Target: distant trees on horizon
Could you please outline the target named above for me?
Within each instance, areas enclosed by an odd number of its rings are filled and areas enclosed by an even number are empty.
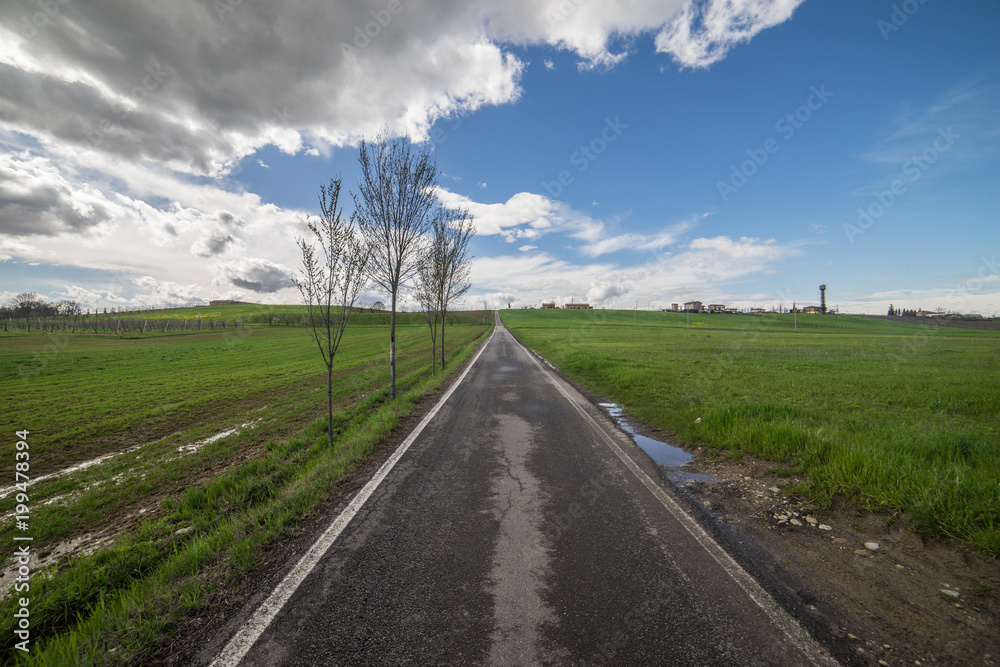
[[[905,309],[895,308],[894,305],[890,304],[887,315],[890,316],[916,317],[920,309]]]

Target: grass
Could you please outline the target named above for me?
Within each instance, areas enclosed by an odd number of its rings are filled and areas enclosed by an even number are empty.
[[[78,473],[44,481],[30,486],[32,550],[43,555],[68,539],[94,533],[106,537],[110,545],[91,554],[60,559],[48,578],[35,571],[30,589],[32,654],[24,657],[13,650],[13,597],[0,601],[0,662],[46,665],[143,662],[167,634],[176,631],[185,616],[196,613],[219,587],[252,574],[269,546],[323,499],[412,411],[418,399],[444,382],[445,375],[430,376],[429,337],[423,324],[397,328],[398,397],[388,402],[386,355],[387,328],[375,323],[348,328],[336,366],[334,431],[336,447],[326,446],[324,369],[313,343],[301,327],[252,327],[245,336],[227,336],[220,332],[132,340],[98,336],[65,336],[64,344],[27,380],[17,372],[49,334],[0,336],[0,387],[7,430],[29,429],[32,477],[129,446],[142,446]],[[452,370],[468,357],[487,328],[468,317],[468,325],[449,328],[449,357]],[[14,550],[12,519],[0,524],[0,553],[7,558]],[[203,439],[249,422],[254,425],[207,443]],[[15,497],[0,499],[0,515],[14,511]],[[178,448],[202,440],[204,445],[189,453],[178,453]]]
[[[673,434],[678,443],[753,454],[801,474],[808,480],[804,490],[819,506],[828,506],[837,496],[849,498],[864,510],[905,512],[910,527],[927,535],[960,539],[994,556],[1000,556],[1000,332],[929,327],[851,316],[797,316],[797,326],[792,315],[692,315],[665,313],[637,313],[622,311],[559,311],[504,311],[503,320],[516,336],[595,392],[626,406],[632,416]]]

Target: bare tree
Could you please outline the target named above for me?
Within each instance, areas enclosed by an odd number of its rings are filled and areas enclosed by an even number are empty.
[[[416,276],[415,295],[423,311],[430,330],[432,357],[432,375],[436,374],[437,324],[439,315],[438,282],[438,274],[433,257],[433,248],[423,254],[418,264],[418,271]]]
[[[397,303],[401,288],[416,272],[420,241],[427,229],[429,214],[435,201],[437,167],[431,160],[429,150],[415,151],[409,139],[389,139],[386,130],[382,130],[373,141],[362,140],[358,157],[362,172],[359,178],[359,194],[354,195],[358,225],[371,253],[368,276],[391,296],[390,333],[390,398],[394,400],[396,393],[395,330]]]
[[[333,363],[354,305],[367,281],[366,274],[369,252],[363,240],[355,232],[350,221],[344,221],[338,203],[341,186],[341,179],[332,179],[328,186],[321,186],[320,199],[321,216],[318,220],[308,219],[306,224],[316,238],[309,241],[298,237],[297,243],[302,253],[301,276],[292,277],[308,307],[308,322],[327,369],[328,427],[328,443],[333,447],[333,412],[332,385]],[[315,243],[319,244],[323,256],[318,256]]]
[[[44,302],[35,292],[23,292],[16,295],[13,300],[13,306],[18,314],[25,318],[27,330],[30,332],[30,317],[33,311],[37,310]]]
[[[475,233],[475,229],[472,215],[467,210],[463,209],[457,211],[441,208],[432,221],[433,237],[430,244],[430,251],[435,269],[437,308],[441,318],[441,368],[444,369],[446,362],[444,333],[446,318],[450,306],[467,292],[471,285],[469,280],[470,268],[469,242]]]

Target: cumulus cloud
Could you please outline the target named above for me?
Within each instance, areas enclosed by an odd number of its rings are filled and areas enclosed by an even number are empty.
[[[269,293],[277,292],[291,285],[291,272],[288,268],[262,258],[245,257],[234,261],[222,263],[219,268],[221,276],[215,284],[223,285],[227,283],[239,288],[256,292]]]
[[[717,292],[724,285],[740,281],[773,267],[799,252],[794,244],[781,244],[772,239],[744,238],[736,239],[721,236],[712,238],[697,238],[687,243],[678,242],[676,252],[649,257],[635,263],[574,263],[542,252],[473,260],[473,282],[498,288],[519,303],[536,303],[540,301],[582,299],[598,306],[617,307],[631,306],[624,299],[635,293],[650,302],[665,304],[705,294],[706,285],[711,283]]]
[[[100,192],[91,186],[74,184],[49,160],[26,153],[14,154],[0,154],[0,233],[11,236],[54,235],[65,233],[93,233],[102,224],[110,222],[117,207]]]
[[[107,152],[125,158],[151,160],[185,172],[217,175],[267,143],[289,153],[350,144],[384,124],[394,133],[422,140],[435,119],[517,100],[524,63],[507,49],[512,45],[546,44],[577,54],[582,67],[613,66],[627,56],[627,46],[611,47],[645,33],[657,33],[657,50],[672,54],[684,66],[706,66],[722,58],[729,48],[789,18],[801,0],[638,0],[624,6],[612,3],[518,0],[407,2],[393,15],[379,5],[389,20],[375,21],[370,3],[313,0],[291,3],[246,0],[235,7],[219,2],[166,3],[148,0],[64,4],[43,29],[34,29],[23,20],[39,11],[35,0],[9,0],[0,9],[0,30],[5,47],[0,50],[0,125],[56,143]]]
[[[212,257],[225,254],[229,250],[244,246],[243,242],[235,236],[235,231],[244,226],[244,221],[237,218],[228,211],[219,211],[216,215],[216,221],[191,247],[192,254],[199,257]]]
[[[593,241],[599,238],[604,224],[576,211],[564,203],[544,196],[526,192],[517,193],[502,203],[484,204],[442,188],[438,192],[438,196],[443,205],[449,208],[466,208],[474,216],[478,235],[498,235],[510,243],[522,240],[534,240],[553,232],[567,233],[573,237]]]
[[[0,4],[0,141],[8,149],[0,155],[0,261],[50,256],[78,267],[132,271],[157,283],[133,286],[154,303],[178,303],[207,293],[207,284],[279,295],[288,285],[290,258],[281,243],[300,229],[303,213],[268,204],[252,193],[227,191],[224,179],[240,160],[269,144],[290,154],[326,155],[386,125],[390,133],[424,140],[436,119],[515,102],[521,94],[522,46],[547,45],[577,56],[580,68],[613,67],[627,57],[640,35],[657,35],[657,50],[672,54],[683,66],[704,66],[723,57],[727,49],[790,17],[797,0],[637,0],[624,5],[570,0],[411,0],[381,23],[371,21],[386,4],[335,0],[213,2],[205,0],[174,3],[143,0],[55,3],[59,10],[41,27],[30,22],[41,6],[34,0],[8,0]],[[499,204],[479,204],[442,190],[444,203],[470,206],[482,235],[497,235],[524,248],[548,233],[568,236],[583,254],[594,258],[628,248],[660,249],[677,243],[673,231],[638,237],[611,234],[605,223],[546,197],[522,192]],[[228,212],[242,223],[234,227],[218,216]]]
[[[134,281],[140,291],[135,299],[141,303],[165,306],[182,306],[203,303],[200,286],[196,284],[182,285],[172,281],[160,281],[151,276],[143,276]]]

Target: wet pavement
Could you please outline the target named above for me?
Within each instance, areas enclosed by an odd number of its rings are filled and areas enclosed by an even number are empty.
[[[834,664],[805,631],[677,502],[678,491],[660,477],[656,464],[602,412],[541,363],[500,326],[467,376],[389,471],[375,473],[373,485],[356,492],[361,500],[347,506],[316,545],[270,597],[256,598],[204,647],[196,663],[220,665],[467,664],[516,665],[545,664],[797,665]],[[682,457],[666,450],[656,456],[672,455],[675,471],[683,471]]]

